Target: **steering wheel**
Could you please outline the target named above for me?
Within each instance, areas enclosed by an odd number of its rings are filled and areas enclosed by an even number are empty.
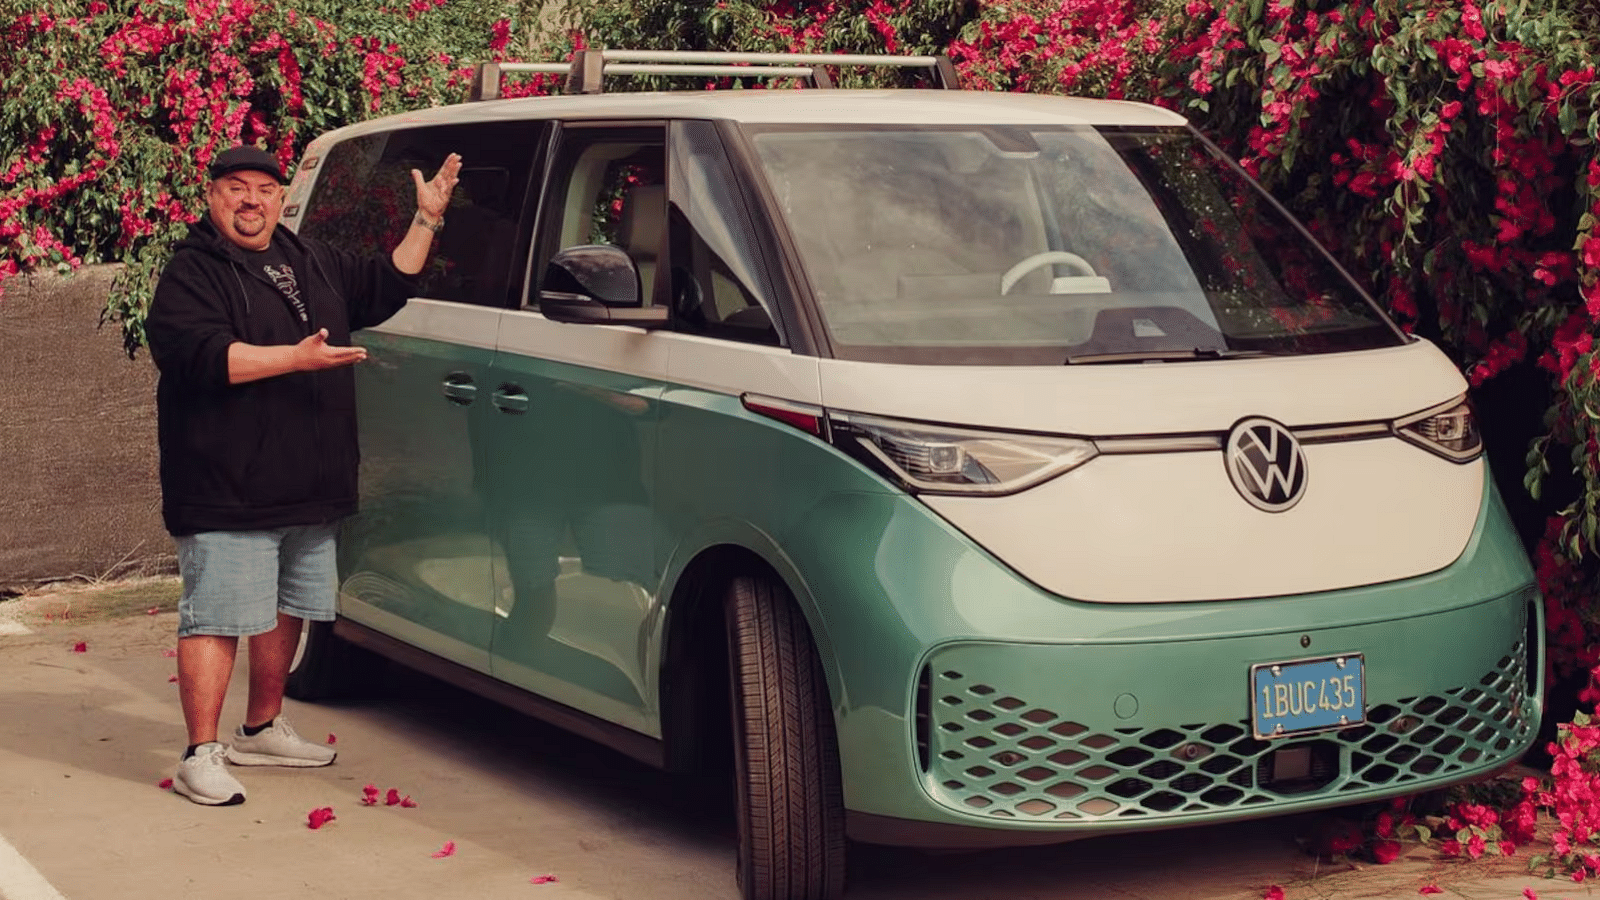
[[[1074,268],[1079,275],[1093,276],[1097,274],[1087,260],[1075,253],[1065,251],[1051,250],[1033,254],[1021,260],[1004,273],[1001,278],[1001,296],[1008,294],[1010,290],[1023,276],[1036,269],[1049,264],[1065,264]]]

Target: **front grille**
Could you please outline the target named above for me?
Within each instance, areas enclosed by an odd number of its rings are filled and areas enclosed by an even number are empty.
[[[1389,793],[1406,785],[1509,761],[1537,726],[1537,711],[1526,693],[1525,647],[1520,643],[1476,684],[1369,707],[1366,724],[1338,731],[1270,741],[1254,739],[1247,721],[1098,730],[1072,720],[1067,713],[1040,705],[953,669],[934,666],[924,684],[926,719],[919,717],[919,744],[937,801],[959,810],[1007,819],[1088,821],[1187,816],[1245,809],[1304,798]]]

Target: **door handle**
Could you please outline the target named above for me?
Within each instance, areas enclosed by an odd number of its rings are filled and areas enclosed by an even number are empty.
[[[511,414],[520,414],[525,412],[529,409],[530,403],[529,398],[520,386],[513,384],[505,384],[492,394],[491,401],[495,406],[503,412]]]
[[[451,373],[444,381],[442,387],[443,394],[450,402],[460,405],[469,405],[475,400],[477,389],[470,376],[464,373]]]

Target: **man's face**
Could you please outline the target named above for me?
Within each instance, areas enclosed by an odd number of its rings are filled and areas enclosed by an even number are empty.
[[[281,214],[283,202],[283,189],[277,180],[267,173],[250,170],[243,170],[227,174],[211,182],[207,195],[210,216],[217,229],[232,242],[245,249],[259,251],[267,247]]]

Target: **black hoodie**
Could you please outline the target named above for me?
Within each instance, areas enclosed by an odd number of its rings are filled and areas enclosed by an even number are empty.
[[[157,393],[160,468],[165,526],[175,537],[205,531],[247,531],[332,522],[356,511],[359,455],[354,407],[354,373],[351,367],[287,374],[230,386],[226,351],[234,341],[263,346],[294,344],[323,327],[330,345],[349,346],[351,331],[377,324],[394,315],[416,288],[387,258],[364,259],[278,227],[271,242],[293,268],[310,320],[306,324],[260,268],[247,265],[245,252],[222,236],[208,219],[202,219],[178,246],[159,279],[145,325],[149,347],[160,374]]]

